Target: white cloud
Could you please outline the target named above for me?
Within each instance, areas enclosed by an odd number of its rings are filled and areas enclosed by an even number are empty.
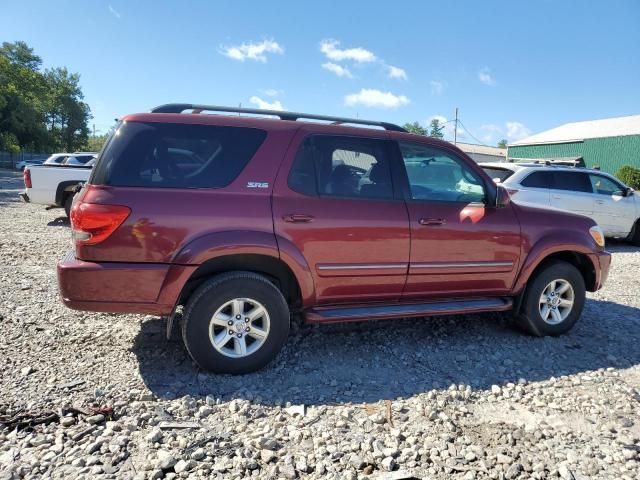
[[[324,40],[320,42],[320,50],[329,60],[340,61],[351,60],[360,63],[373,62],[377,60],[376,56],[372,52],[360,47],[345,49],[339,49],[340,42],[336,40]]]
[[[391,66],[392,65],[387,65],[388,73],[389,78],[401,79],[402,80],[407,80],[408,78],[405,70],[399,67]]]
[[[248,59],[258,61],[265,63],[267,59],[266,53],[281,54],[285,53],[283,47],[273,40],[265,40],[259,43],[244,43],[238,46],[221,46],[220,53],[235,60],[242,61]]]
[[[496,140],[498,135],[502,135],[503,129],[499,125],[491,124],[484,124],[480,126],[480,129],[483,133],[480,138],[486,143],[491,143]]]
[[[430,91],[431,95],[441,95],[444,91],[445,87],[445,83],[440,81],[433,80],[431,81],[430,82]]]
[[[250,98],[250,102],[257,106],[259,109],[272,110],[276,110],[281,111],[285,109],[282,104],[279,100],[275,100],[272,102],[268,102],[257,96],[253,96]]]
[[[351,106],[362,105],[368,107],[391,109],[406,105],[411,102],[405,95],[395,95],[390,92],[384,92],[374,89],[366,89],[362,88],[359,93],[356,93],[345,96],[344,100],[345,106]]]
[[[261,91],[266,95],[272,97],[278,96],[280,93],[280,91],[276,89],[270,88],[272,89],[266,89]]]
[[[513,121],[507,121],[506,124],[507,134],[507,138],[512,141],[516,141],[531,135],[531,131],[523,124],[521,122]]]
[[[111,14],[115,17],[119,19],[121,18],[121,16],[119,12],[115,10],[115,9],[112,5],[108,5],[108,9]]]
[[[478,73],[478,79],[484,84],[489,86],[493,86],[497,84],[495,80],[492,76],[489,68],[487,67],[483,67]]]
[[[338,64],[330,62],[327,62],[321,65],[323,69],[327,70],[334,73],[339,77],[353,78],[353,76],[349,69]]]

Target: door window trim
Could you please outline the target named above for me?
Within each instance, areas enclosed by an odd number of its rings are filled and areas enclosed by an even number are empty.
[[[395,170],[395,158],[396,154],[392,141],[385,137],[360,135],[339,134],[327,133],[309,132],[302,136],[297,144],[292,146],[292,159],[288,168],[286,184],[288,189],[292,192],[305,197],[341,201],[347,200],[377,202],[394,202],[404,201]],[[311,194],[299,191],[291,186],[291,175],[293,171],[298,153],[304,144],[312,137],[340,137],[348,141],[373,141],[380,142],[387,158],[391,182],[392,197],[384,198],[380,198],[360,196],[344,196],[324,193],[320,193],[318,187],[318,176],[315,160],[313,161],[314,181],[315,193]]]

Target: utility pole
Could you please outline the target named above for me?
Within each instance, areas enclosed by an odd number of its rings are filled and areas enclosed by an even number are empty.
[[[93,125],[93,137],[97,136],[96,135],[95,122]]]
[[[458,107],[456,107],[455,112],[455,116],[454,135],[454,145],[458,144],[457,143],[457,134],[458,116]]]

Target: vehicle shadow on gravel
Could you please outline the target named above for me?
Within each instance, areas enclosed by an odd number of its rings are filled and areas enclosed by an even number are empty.
[[[640,309],[606,301],[588,300],[582,319],[568,335],[555,338],[533,338],[514,330],[507,315],[490,314],[313,327],[306,327],[290,337],[286,347],[273,364],[258,372],[242,376],[216,375],[201,371],[189,358],[176,330],[171,341],[165,341],[165,322],[154,318],[143,322],[132,349],[138,360],[142,379],[153,393],[160,398],[213,395],[224,399],[249,398],[266,405],[286,403],[301,404],[363,403],[414,395],[436,388],[446,388],[452,384],[464,384],[480,389],[521,379],[531,382],[610,367],[624,368],[640,363]]]
[[[70,224],[69,219],[65,216],[60,216],[62,217],[58,217],[51,221],[47,223],[47,226],[58,227],[68,227]]]

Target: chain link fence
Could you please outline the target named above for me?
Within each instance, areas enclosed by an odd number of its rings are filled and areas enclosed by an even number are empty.
[[[42,160],[46,159],[49,155],[48,153],[38,152],[21,152],[16,154],[12,154],[8,152],[0,151],[0,168],[7,169],[16,169],[18,163],[24,160],[42,159]]]

